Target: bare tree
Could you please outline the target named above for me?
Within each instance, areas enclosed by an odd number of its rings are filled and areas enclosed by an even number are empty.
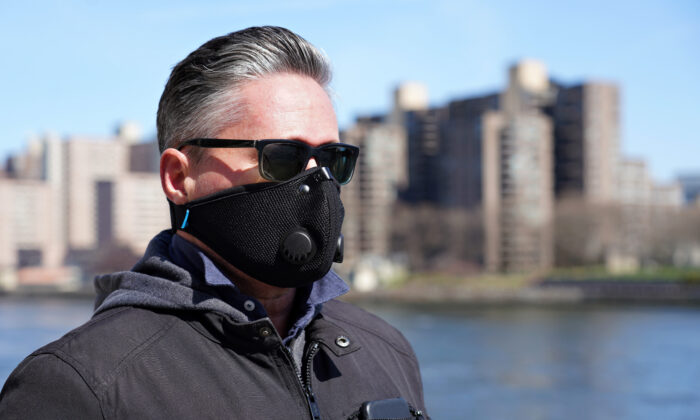
[[[603,263],[607,252],[614,247],[616,241],[621,237],[621,214],[619,206],[592,204],[581,198],[568,198],[557,201],[555,206],[554,221],[555,266],[573,266],[599,264]]]
[[[396,203],[391,231],[392,239],[392,251],[404,253],[408,256],[411,269],[419,271],[438,269],[444,271],[463,269],[473,269],[483,264],[483,226],[480,211],[469,211],[457,208],[442,208],[429,204],[423,203],[416,205],[411,205],[404,203]]]

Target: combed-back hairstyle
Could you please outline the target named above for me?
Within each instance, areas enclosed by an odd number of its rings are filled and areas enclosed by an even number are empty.
[[[197,137],[214,137],[229,125],[235,124],[242,114],[239,90],[245,82],[261,78],[266,75],[281,73],[293,73],[310,77],[327,91],[331,76],[330,65],[326,56],[302,37],[284,28],[269,26],[249,28],[212,39],[191,53],[174,67],[160,100],[157,116],[157,135],[161,154],[167,148],[179,146],[185,140]]]

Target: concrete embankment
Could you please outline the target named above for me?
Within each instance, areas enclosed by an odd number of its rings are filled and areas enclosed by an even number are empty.
[[[568,279],[535,279],[522,277],[513,279],[498,278],[482,280],[470,280],[460,283],[433,282],[429,281],[408,282],[404,284],[362,293],[353,291],[342,297],[343,300],[358,302],[388,302],[412,304],[442,304],[446,303],[463,304],[563,304],[592,302],[647,303],[681,303],[700,304],[700,283],[668,280]],[[50,297],[72,299],[94,299],[94,290],[87,289],[65,292],[43,289],[29,289],[6,293],[0,292],[0,297],[13,298],[43,298]]]
[[[700,284],[666,281],[572,280],[539,280],[522,286],[501,288],[497,287],[462,285],[449,285],[410,284],[400,287],[378,290],[366,293],[351,292],[345,299],[349,301],[414,303],[515,304],[552,304],[617,302],[622,303],[700,303]]]
[[[576,290],[585,301],[618,301],[641,302],[700,302],[700,284],[679,281],[653,280],[632,281],[628,280],[557,280],[550,279],[539,282],[537,288],[544,290]]]

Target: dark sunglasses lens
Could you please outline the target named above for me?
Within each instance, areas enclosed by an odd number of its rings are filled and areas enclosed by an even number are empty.
[[[305,160],[307,156],[307,150],[304,146],[291,143],[272,143],[264,146],[261,153],[260,162],[261,172],[264,178],[274,181],[284,181],[289,179],[301,172],[304,168]]]
[[[322,166],[328,167],[336,180],[341,184],[345,184],[349,182],[352,177],[357,157],[356,149],[338,145],[324,148],[318,153],[319,164]]]

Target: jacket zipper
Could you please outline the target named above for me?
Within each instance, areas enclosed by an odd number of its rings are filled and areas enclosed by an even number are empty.
[[[296,363],[290,351],[285,346],[284,349],[291,361],[300,383],[304,391],[307,401],[311,416],[313,420],[321,420],[320,411],[316,401],[316,398],[313,392],[311,384],[312,379],[311,375],[311,371],[313,367],[313,360],[319,348],[319,342],[312,342],[306,356],[303,376],[301,370],[296,368]],[[422,411],[408,405],[413,419],[424,419]],[[349,418],[352,419],[358,418],[360,413],[358,411]]]
[[[297,369],[296,363],[290,351],[285,347],[283,347],[285,352],[292,364],[295,372],[307,401],[310,414],[313,420],[321,420],[320,414],[320,410],[317,404],[315,396],[311,387],[311,372],[313,359],[315,356],[319,348],[318,342],[313,342],[306,355],[306,365],[304,368],[305,375],[303,375],[301,369]]]
[[[318,407],[315,396],[312,389],[311,382],[311,371],[313,363],[313,360],[319,348],[318,342],[313,342],[308,352],[306,362],[304,369],[306,374],[306,381],[301,383],[305,385],[305,391],[311,414],[314,420],[321,420],[319,407]]]

